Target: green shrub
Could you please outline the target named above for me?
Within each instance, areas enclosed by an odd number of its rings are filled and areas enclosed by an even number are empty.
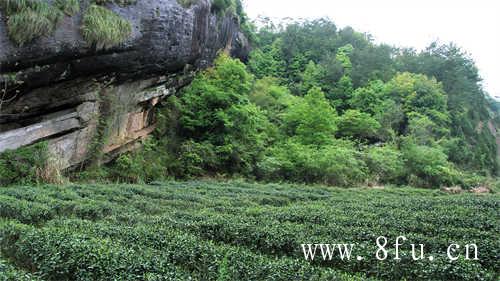
[[[405,144],[402,150],[405,161],[405,167],[407,175],[407,181],[411,186],[433,187],[450,186],[458,184],[460,174],[447,159],[448,158],[441,148],[418,145],[410,143],[411,144]]]
[[[363,140],[366,139],[372,139],[377,137],[377,133],[381,126],[379,122],[374,119],[370,114],[358,111],[359,110],[346,110],[344,114],[338,117],[337,122],[338,130],[337,134],[341,137],[349,137]]]
[[[440,191],[409,188],[363,189],[343,189],[320,186],[309,186],[278,184],[253,184],[240,181],[218,182],[198,181],[194,182],[169,182],[152,185],[85,185],[30,187],[8,187],[0,189],[0,254],[18,273],[25,269],[46,280],[216,280],[225,278],[229,280],[477,280],[496,281],[498,236],[496,231],[498,194],[479,196],[467,193],[450,196]],[[337,258],[325,262],[316,259],[312,262],[305,262],[299,244],[325,241],[355,242],[355,254],[366,258],[362,261],[342,261]],[[389,251],[388,260],[380,261],[373,256],[377,249],[375,239],[382,234],[392,241],[403,233],[409,240],[401,250],[401,261],[393,260],[394,251]],[[452,263],[446,259],[446,248],[452,241],[459,244],[476,243],[480,251],[480,261],[461,259]],[[425,244],[425,254],[435,256],[435,261],[412,260],[409,246],[409,242]],[[2,276],[0,259],[0,281]]]
[[[212,3],[212,11],[219,13],[225,13],[228,9],[233,8],[235,8],[235,5],[234,0],[213,0]]]
[[[326,145],[332,143],[337,127],[335,121],[337,114],[335,110],[330,105],[323,92],[318,87],[312,87],[302,100],[298,100],[288,108],[288,110],[283,113],[284,126],[284,131],[290,136],[295,136],[301,143],[309,145]]]
[[[82,33],[85,40],[90,44],[95,45],[98,49],[105,48],[109,48],[122,43],[126,41],[130,35],[132,30],[130,23],[113,12],[109,9],[92,4],[85,13],[82,24]]]
[[[280,180],[313,183],[319,183],[332,185],[345,186],[355,185],[363,182],[366,176],[366,167],[359,152],[348,142],[344,142],[338,141],[334,144],[317,147],[310,145],[305,145],[292,140],[285,143],[278,144],[268,150],[266,156],[258,165],[260,172],[265,180]]]
[[[216,172],[223,173],[248,175],[252,172],[256,161],[259,157],[267,140],[267,131],[269,127],[269,122],[261,109],[249,102],[248,96],[251,88],[252,77],[247,71],[245,65],[238,60],[233,59],[223,53],[216,59],[214,67],[198,75],[190,85],[184,89],[180,98],[180,113],[178,133],[183,137],[182,143],[187,144],[182,150],[181,155],[189,163],[199,163],[197,155],[204,157],[212,156],[216,157],[216,161],[207,160],[203,162],[215,164]],[[206,151],[200,145],[207,146]],[[199,174],[197,171],[192,174]]]
[[[404,162],[402,153],[394,147],[388,145],[384,146],[376,146],[366,149],[366,163],[371,174],[372,180],[376,183],[396,183],[400,182],[401,178],[404,174]]]
[[[50,219],[54,217],[54,214],[49,207],[43,204],[36,202],[31,202],[27,200],[18,199],[8,196],[0,195],[0,217],[5,218],[15,219],[21,222],[25,223],[34,224],[38,224]]]
[[[215,148],[212,144],[208,142],[198,143],[192,140],[188,140],[183,143],[180,147],[179,156],[179,162],[181,170],[179,174],[180,177],[190,178],[191,177],[199,177],[216,170],[216,168],[221,166],[220,160],[216,154]]]
[[[482,187],[494,188],[496,180],[498,179],[492,178],[494,179],[490,178],[474,173],[466,172],[461,172],[459,182],[460,180],[460,186],[466,189],[474,188],[484,186]]]
[[[320,183],[324,183],[337,186],[349,186],[361,184],[366,180],[366,167],[359,151],[352,147],[350,143],[338,143],[319,149],[312,159],[313,160],[312,165],[320,176]]]
[[[0,280],[3,281],[32,281],[41,280],[32,274],[16,268],[16,267],[10,264],[6,261],[1,258],[1,255],[0,258]]]
[[[144,280],[144,276],[150,273],[154,273],[165,276],[166,280],[187,280],[189,276],[175,267],[152,257],[148,251],[139,252],[129,247],[125,247],[109,240],[90,237],[72,232],[70,228],[66,229],[60,229],[48,228],[41,230],[11,224],[2,229],[0,242],[5,250],[18,265],[28,268],[36,268],[42,278],[50,280],[117,280]],[[58,254],[52,254],[54,250]]]
[[[138,183],[148,183],[157,180],[162,180],[167,178],[167,169],[169,160],[171,160],[169,157],[168,150],[163,150],[156,141],[152,139],[148,139],[143,142],[143,147],[135,151],[121,155],[107,168],[110,178],[121,182]]]
[[[62,177],[55,162],[50,159],[47,142],[42,142],[29,146],[20,148],[16,150],[10,150],[0,153],[0,185],[21,184],[56,183],[60,183],[62,181]]]

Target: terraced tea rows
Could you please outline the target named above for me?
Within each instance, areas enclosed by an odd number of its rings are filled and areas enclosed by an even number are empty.
[[[500,195],[480,196],[469,194],[451,196],[437,191],[409,189],[345,189],[283,185],[262,185],[237,182],[220,183],[210,182],[169,182],[150,186],[128,185],[85,185],[0,188],[0,280],[275,280],[446,280],[498,280],[499,268],[500,215],[498,211]],[[305,243],[354,243],[354,256],[364,256],[362,261],[341,259],[305,261],[301,246]],[[383,235],[393,242],[398,235],[405,235],[409,241],[400,249],[401,261],[395,261],[391,256],[384,262],[374,258],[378,248],[374,240]],[[479,250],[479,261],[465,260],[463,255],[456,261],[451,262],[445,254],[449,243],[465,244],[476,243]],[[412,260],[408,243],[425,244],[426,255],[434,255],[434,260]],[[394,255],[394,249],[390,249],[388,255]]]

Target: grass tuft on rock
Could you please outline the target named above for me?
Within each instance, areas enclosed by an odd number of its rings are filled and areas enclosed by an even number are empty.
[[[93,4],[92,4],[86,12],[83,19],[82,30],[83,37],[88,43],[93,45],[95,44],[98,49],[111,47],[120,44],[127,40],[131,33],[131,26],[129,22],[110,10],[106,8]]]
[[[57,23],[62,16],[62,12],[58,9],[43,1],[25,0],[2,0],[0,3],[0,8],[4,11],[8,18],[7,23],[9,36],[13,41],[19,45],[23,45],[39,37],[51,34],[54,30]]]
[[[67,15],[70,16],[74,15],[80,11],[80,5],[79,0],[55,0],[55,4],[57,8],[58,8]]]

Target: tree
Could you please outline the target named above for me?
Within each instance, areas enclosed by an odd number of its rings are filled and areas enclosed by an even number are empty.
[[[323,146],[309,145],[298,142],[294,139],[289,139],[268,149],[266,156],[258,165],[263,177],[269,180],[280,180],[310,183],[319,183],[340,186],[352,186],[363,182],[367,178],[366,167],[360,153],[351,142],[338,140]]]
[[[478,124],[487,123],[490,119],[486,96],[481,85],[481,80],[478,70],[470,56],[454,44],[441,45],[433,42],[427,49],[419,53],[414,50],[402,49],[395,59],[398,70],[425,74],[430,77],[434,77],[442,83],[444,91],[448,94],[447,106],[451,123],[449,127],[451,136],[460,139],[460,148],[454,149],[455,153],[449,155],[452,160],[463,168],[476,170],[484,174],[496,174],[498,170],[498,162],[496,152],[495,137],[491,134],[478,133],[475,129]]]
[[[393,99],[396,103],[401,104],[407,120],[411,114],[416,113],[429,118],[437,126],[436,131],[440,131],[443,137],[447,131],[446,129],[449,125],[449,113],[447,109],[447,97],[442,88],[442,85],[433,78],[431,79],[421,74],[407,73],[400,73],[388,82],[385,88],[385,93],[386,97]],[[399,133],[403,133],[406,131],[408,124],[404,124],[403,130]]]
[[[338,128],[337,135],[341,137],[346,137],[353,138],[361,140],[365,140],[377,137],[377,132],[380,128],[380,124],[369,114],[361,112],[357,110],[347,110],[344,114],[337,118],[337,124]]]
[[[201,148],[198,144],[205,143],[204,147],[211,147],[214,151],[206,151],[206,149],[198,149],[193,151],[202,151],[204,155],[216,155],[217,163],[212,165],[212,169],[234,173],[250,173],[262,150],[267,137],[268,120],[262,111],[249,101],[248,97],[251,87],[252,76],[246,71],[245,65],[240,62],[225,55],[221,55],[217,59],[213,68],[197,76],[190,86],[185,89],[180,99],[180,110],[181,114],[179,131],[189,144],[184,147]],[[185,151],[190,154],[180,155],[182,161],[183,156],[193,159],[203,158],[194,156],[192,149]],[[191,164],[199,162],[189,160]],[[200,167],[205,169],[209,167]]]
[[[350,100],[349,101],[349,105],[354,109],[374,115],[374,114],[378,113],[381,108],[384,98],[385,84],[380,80],[374,80],[369,83],[366,87],[359,88],[354,91]]]
[[[290,136],[294,137],[300,142],[304,144],[319,145],[327,144],[331,142],[337,129],[335,122],[337,114],[326,99],[324,94],[318,87],[313,87],[302,100],[292,105],[286,113],[285,111],[283,119],[285,131]]]
[[[402,149],[407,173],[407,182],[413,186],[428,187],[434,187],[449,186],[457,184],[459,181],[459,172],[449,163],[446,155],[440,147],[434,147],[418,145],[410,141],[404,145]]]
[[[402,106],[391,99],[384,99],[381,103],[375,110],[374,118],[380,123],[381,127],[379,131],[379,136],[382,140],[389,141],[393,141],[397,135],[401,135],[404,131],[404,127],[406,123],[406,116],[403,111]]]
[[[401,152],[396,147],[389,145],[379,146],[370,147],[366,149],[366,162],[369,169],[371,173],[373,180],[377,183],[395,183],[400,182],[401,178],[404,174],[404,165],[403,156]]]
[[[413,112],[413,113],[409,115],[409,119],[408,132],[410,134],[417,144],[422,145],[432,145],[435,141],[439,139],[442,134],[443,130],[446,130],[446,128],[440,128],[428,117],[424,115],[417,113]]]
[[[332,105],[338,110],[336,111],[342,112],[349,108],[349,100],[351,99],[353,91],[353,86],[352,81],[350,77],[344,74],[336,84],[335,88],[331,91],[333,92],[328,95],[329,100],[330,100]]]
[[[337,52],[336,57],[336,58],[341,64],[344,69],[344,75],[350,76],[351,75],[352,67],[352,63],[350,57],[350,56],[353,52],[354,48],[351,44],[347,44],[347,45],[340,47]]]
[[[266,46],[261,49],[257,49],[253,50],[250,54],[250,58],[248,64],[249,69],[257,78],[272,77],[284,77],[285,68],[282,51],[282,39],[276,39],[270,46]]]
[[[312,61],[309,61],[304,71],[301,75],[301,81],[300,90],[302,94],[308,93],[309,90],[314,87],[319,87],[317,88],[323,89],[322,84],[323,79],[325,75],[325,71],[323,67],[320,65],[318,65]]]
[[[292,95],[286,87],[280,85],[278,80],[275,78],[267,77],[256,81],[249,97],[251,102],[263,109],[268,117],[274,124],[281,125],[282,121],[281,115],[293,104],[297,102],[300,98]]]

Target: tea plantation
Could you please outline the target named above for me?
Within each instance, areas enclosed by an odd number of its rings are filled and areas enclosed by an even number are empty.
[[[347,189],[270,184],[266,185],[237,182],[168,182],[151,185],[83,185],[0,188],[0,280],[303,280],[498,280],[500,269],[499,259],[500,227],[500,196],[495,194],[485,195],[464,194],[451,195],[435,190],[392,188],[378,189]],[[300,246],[305,243],[354,243],[353,256],[363,256],[363,260],[343,260],[339,259],[306,261]],[[478,246],[479,260],[465,260],[463,250],[458,260],[450,261],[445,253],[450,242],[462,245],[474,243]],[[382,235],[389,239],[389,257],[384,262],[374,258],[378,248],[374,240]],[[426,256],[433,254],[434,260],[412,260],[410,243],[424,244]],[[401,246],[399,262],[393,259],[395,237],[403,235],[409,239]]]

